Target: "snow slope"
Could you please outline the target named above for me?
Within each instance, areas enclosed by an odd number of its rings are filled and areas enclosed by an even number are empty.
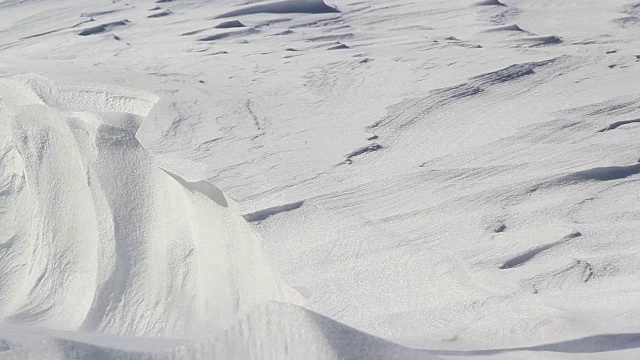
[[[22,204],[2,213],[2,217],[38,220],[2,221],[5,239],[38,223],[56,242],[39,262],[13,253],[14,261],[2,262],[2,298],[10,302],[6,323],[43,326],[80,332],[42,335],[87,342],[85,332],[179,337],[162,356],[211,357],[269,357],[316,347],[318,357],[427,356],[523,359],[555,358],[635,359],[640,352],[638,207],[640,96],[640,4],[627,0],[533,0],[239,1],[60,1],[0,1],[0,73],[4,74],[3,125],[15,122],[17,108],[42,101],[48,110],[28,117],[54,124],[65,140],[33,152],[49,158],[45,186],[22,191]],[[237,200],[244,216],[260,234],[272,269],[265,263],[228,255],[248,280],[231,278],[219,268],[202,272],[222,284],[207,290],[182,257],[196,237],[202,240],[220,226],[162,202],[205,203],[203,214],[227,214],[236,224],[225,239],[253,239],[229,197]],[[83,288],[72,288],[85,274],[108,274],[113,262],[101,260],[99,243],[74,240],[104,234],[88,207],[108,203],[137,220],[124,229],[125,269],[103,288],[128,300],[117,306],[106,306],[86,324],[77,308],[96,309]],[[96,135],[76,135],[69,128],[97,135],[94,125],[108,123],[123,131],[138,150],[124,156],[114,149],[108,161],[91,158]],[[128,96],[109,105],[133,115],[106,115],[80,93],[96,87]],[[20,188],[20,158],[13,150],[3,157],[3,195]],[[248,309],[262,300],[293,301],[278,276],[308,298],[302,309],[288,305],[261,305],[252,312]],[[362,355],[348,344],[327,339],[327,328],[356,344],[372,344],[373,354]],[[40,274],[66,262],[75,270],[44,278],[43,286],[30,293]],[[126,353],[136,357],[156,345],[131,337]],[[213,310],[196,306],[212,293],[231,295]],[[90,335],[109,358],[115,345],[103,335]],[[86,180],[86,171],[99,183],[106,201],[97,200]],[[136,181],[110,177],[116,165],[125,167]],[[93,218],[97,227],[58,228],[58,223],[84,223]],[[4,129],[2,146],[8,150],[16,136]],[[25,261],[34,261],[34,271],[16,275]],[[198,294],[185,310],[176,298]],[[169,285],[188,272],[189,286]],[[261,259],[259,246],[249,241],[251,255]],[[66,187],[55,187],[55,179],[74,179]],[[85,103],[93,107],[89,114],[77,114]],[[255,274],[266,274],[270,281],[254,281]],[[207,325],[213,329],[205,335],[195,328]],[[197,345],[183,338],[207,337]],[[250,352],[228,354],[239,346]],[[153,313],[156,301],[166,312]],[[51,84],[26,72],[51,78]],[[228,329],[221,336],[213,327]]]

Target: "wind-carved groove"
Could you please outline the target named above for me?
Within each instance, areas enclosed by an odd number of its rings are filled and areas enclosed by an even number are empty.
[[[265,13],[281,14],[294,13],[321,14],[322,13],[338,13],[339,11],[335,8],[327,5],[321,0],[308,0],[304,1],[292,0],[284,0],[284,1],[269,3],[255,5],[242,8],[218,15],[216,18],[225,18],[246,15]]]
[[[87,28],[83,30],[78,33],[79,36],[86,36],[100,34],[111,30],[114,28],[129,25],[130,21],[125,19],[123,20],[102,24],[93,27]]]
[[[244,219],[249,222],[259,222],[264,220],[272,216],[280,213],[287,212],[298,209],[304,205],[304,200],[296,202],[277,206],[267,208],[243,215]]]
[[[613,123],[602,129],[598,131],[600,133],[616,129],[623,126],[636,123],[640,123],[640,119],[632,119],[634,120],[630,120],[618,121]]]
[[[528,250],[508,260],[502,265],[501,264],[500,269],[509,269],[521,266],[525,264],[534,258],[543,253],[555,247],[565,243],[575,238],[582,236],[580,232],[576,231],[563,237],[563,238],[557,241],[547,244],[542,245]]]
[[[528,76],[535,74],[536,69],[550,65],[558,61],[561,58],[554,58],[545,61],[517,64],[492,72],[470,78],[469,82],[454,86],[431,91],[428,97],[422,98],[406,99],[395,105],[391,106],[388,110],[389,114],[368,127],[369,131],[387,127],[391,127],[397,130],[403,130],[410,127],[424,118],[430,113],[438,109],[448,105],[458,100],[477,95],[484,92],[497,85],[519,80]]]
[[[572,179],[585,180],[606,181],[617,180],[629,177],[633,175],[640,174],[640,162],[636,164],[625,166],[619,166],[599,167],[576,172],[566,177],[570,180]]]

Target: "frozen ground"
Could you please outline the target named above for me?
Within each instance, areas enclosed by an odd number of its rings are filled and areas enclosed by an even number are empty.
[[[82,1],[0,0],[0,337],[0,358],[156,358],[161,359],[250,358],[420,359],[439,358],[564,359],[637,359],[640,349],[640,3],[627,0],[414,0],[326,0],[243,1],[235,0]]]

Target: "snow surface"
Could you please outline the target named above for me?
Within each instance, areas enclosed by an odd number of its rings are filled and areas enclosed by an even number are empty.
[[[640,357],[640,142],[640,3],[627,0],[421,0],[318,0],[250,1],[230,0],[86,1],[0,0],[0,358],[119,358],[198,359],[207,358],[324,359],[500,358],[509,359],[634,359]]]

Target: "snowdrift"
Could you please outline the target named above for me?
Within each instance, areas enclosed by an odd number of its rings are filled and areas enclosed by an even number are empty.
[[[218,328],[227,328],[252,307],[265,300],[296,301],[297,294],[278,280],[262,255],[260,240],[239,214],[236,205],[214,186],[203,181],[189,181],[170,169],[163,169],[134,136],[139,125],[158,99],[155,95],[126,89],[58,84],[31,75],[0,79],[0,221],[3,225],[0,235],[0,322],[4,324],[35,325],[52,329],[143,336],[162,336],[178,338],[205,336]]]
[[[275,302],[268,302],[257,306],[233,326],[214,338],[195,343],[174,344],[151,339],[112,337],[108,339],[68,333],[52,334],[43,334],[31,329],[4,329],[0,326],[0,338],[4,338],[5,349],[0,351],[0,357],[8,359],[40,358],[81,359],[162,359],[166,360],[189,359],[240,359],[289,360],[306,359],[313,360],[350,359],[391,360],[395,359],[410,360],[415,359],[426,360],[439,358],[423,350],[410,349],[382,339],[369,335],[313,312],[291,304]],[[26,338],[37,341],[38,345],[19,343]]]
[[[270,302],[262,304],[253,309],[244,319],[228,330],[212,344],[198,355],[202,358],[231,359],[263,359],[267,360],[292,359],[367,359],[371,360],[412,359],[434,359],[438,358],[422,350],[410,349],[362,332],[316,313],[291,304]]]

